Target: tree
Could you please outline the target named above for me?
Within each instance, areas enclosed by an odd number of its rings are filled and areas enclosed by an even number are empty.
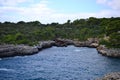
[[[113,21],[109,23],[106,29],[107,36],[109,36],[109,41],[111,46],[115,47],[119,47],[120,49],[120,32],[119,34],[120,28],[120,20],[116,20],[118,21]]]
[[[67,20],[67,24],[70,24],[71,22],[71,20]]]
[[[17,24],[25,24],[25,22],[24,21],[21,21],[17,22]]]
[[[35,26],[38,26],[42,24],[38,21],[30,21],[32,22],[27,22],[27,24]]]

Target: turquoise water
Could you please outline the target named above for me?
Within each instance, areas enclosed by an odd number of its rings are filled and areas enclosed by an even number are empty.
[[[67,47],[53,47],[42,51],[37,54],[29,56],[20,57],[20,56],[1,59],[0,60],[0,80],[93,80],[96,78],[100,77],[109,72],[120,71],[120,59],[111,58],[105,57],[99,54],[98,53],[96,49],[95,48],[79,47],[69,46]]]

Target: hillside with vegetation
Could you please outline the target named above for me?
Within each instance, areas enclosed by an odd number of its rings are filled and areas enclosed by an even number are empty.
[[[100,40],[100,44],[104,44],[109,47],[111,47],[120,48],[120,17],[113,18],[115,17],[107,18],[99,18],[91,17],[87,19],[80,19],[74,20],[72,23],[69,19],[66,23],[62,24],[56,23],[47,24],[43,24],[38,21],[27,22],[21,21],[20,21],[16,23],[11,22],[7,22],[1,23],[0,21],[0,44],[6,43],[7,44],[24,44],[33,45],[38,43],[38,41],[50,40],[54,40],[56,38],[62,38],[76,40],[80,40],[82,41],[92,37],[93,38],[99,38]]]

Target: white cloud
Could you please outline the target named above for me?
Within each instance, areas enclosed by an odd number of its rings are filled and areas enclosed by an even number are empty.
[[[119,17],[120,16],[119,12],[120,14],[120,11],[114,10],[103,10],[97,14],[95,14],[99,16],[97,17]]]
[[[97,0],[96,2],[100,4],[104,4],[108,1],[106,0]]]
[[[111,8],[116,10],[120,10],[120,0],[97,0],[96,2],[100,4],[103,4],[110,7]]]
[[[111,8],[116,10],[120,10],[120,0],[113,0],[109,2],[108,3],[108,4]]]
[[[0,21],[2,21],[6,19],[7,20],[14,21],[15,19],[15,15],[16,17],[16,21],[24,20],[25,21],[30,21],[31,19],[31,21],[35,20],[39,20],[44,22],[44,21],[48,22],[49,21],[53,21],[50,19],[52,18],[51,15],[55,14],[55,11],[52,9],[48,8],[47,3],[48,5],[48,1],[46,0],[42,0],[38,3],[29,5],[29,7],[18,7],[17,4],[21,2],[15,2],[16,5],[12,5],[14,4],[8,6],[7,4],[7,6],[5,5],[1,7],[0,8],[0,17],[1,15]],[[10,4],[9,1],[11,0],[8,0],[9,5]],[[23,2],[28,0],[23,0],[25,1],[20,1]],[[13,17],[13,20],[10,19]],[[14,15],[9,15],[12,14]],[[48,21],[46,20],[48,19]]]
[[[47,7],[47,1],[43,0],[40,3],[34,4],[29,6],[29,7],[17,7],[17,3],[19,3],[19,1],[15,2],[16,3],[16,6],[15,5],[14,6],[12,5],[12,6],[2,6],[2,7],[0,7],[0,14],[2,14],[2,13],[18,13],[19,15],[37,15],[37,14],[44,14],[44,15],[53,12],[53,10]],[[21,2],[26,1],[26,0],[21,0]],[[10,0],[7,0],[9,2]],[[11,0],[12,1],[12,0]],[[14,0],[13,1],[14,1]]]
[[[22,3],[27,1],[29,0],[0,0],[0,5],[5,6],[15,6],[20,3]]]
[[[41,2],[39,3],[31,6],[31,7],[25,9],[27,9],[25,14],[30,14],[28,13],[34,12],[31,14],[36,15],[45,15],[53,13],[55,11],[52,9],[48,8],[46,3]]]
[[[104,10],[94,13],[96,12],[92,13],[78,13],[72,14],[68,13],[64,14],[66,13],[59,13],[55,10],[48,7],[49,2],[47,1],[49,0],[42,0],[38,3],[34,4],[30,4],[29,7],[18,7],[17,5],[20,3],[28,2],[29,1],[34,1],[32,0],[0,0],[3,1],[2,3],[0,3],[1,4],[4,4],[4,6],[0,7],[0,21],[7,21],[5,20],[16,22],[23,20],[21,21],[31,21],[38,20],[43,23],[47,23],[56,22],[63,23],[67,21],[69,18],[72,21],[76,19],[85,18],[92,17],[90,16],[97,17],[110,17],[114,16],[112,17],[120,16],[120,11],[118,10],[119,8],[119,4],[118,6],[119,0],[110,0],[112,1],[106,0],[97,0],[97,3],[102,4],[107,4],[107,6],[111,6],[112,9],[110,10]],[[9,2],[11,1],[15,3],[13,3]],[[7,3],[4,2],[5,1],[7,1]],[[118,3],[115,2],[117,1]]]

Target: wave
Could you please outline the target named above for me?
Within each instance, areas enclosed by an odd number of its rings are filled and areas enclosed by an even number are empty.
[[[76,50],[73,51],[78,52],[82,51],[83,50],[76,49]]]
[[[0,71],[15,71],[13,69],[1,68],[0,67]]]
[[[0,60],[2,60],[1,57]]]

